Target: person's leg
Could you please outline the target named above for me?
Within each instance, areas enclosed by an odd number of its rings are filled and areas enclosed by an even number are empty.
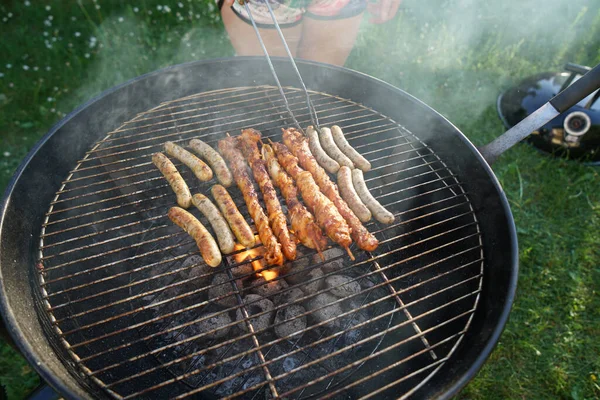
[[[241,56],[260,55],[264,54],[252,25],[233,11],[231,7],[223,6],[221,9],[222,18],[228,35],[237,55]],[[274,28],[259,28],[260,33],[270,55],[275,56],[288,56],[277,32]],[[282,31],[293,56],[296,56],[299,42],[302,32],[303,21],[290,27],[282,27]]]
[[[331,19],[313,18],[306,14],[303,23],[302,38],[298,50],[298,57],[341,66],[345,63],[354,45],[363,15],[363,11],[360,14],[346,18],[340,19]]]

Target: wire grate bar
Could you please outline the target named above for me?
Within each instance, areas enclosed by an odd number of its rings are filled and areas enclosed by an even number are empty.
[[[478,290],[460,297],[420,315],[411,320],[403,321],[383,332],[379,332],[364,339],[358,342],[354,345],[345,347],[325,357],[317,359],[292,370],[285,374],[272,378],[276,381],[299,370],[303,369],[334,356],[342,353],[358,345],[365,343],[388,333],[399,329],[425,316],[433,313],[464,299],[477,294]],[[210,384],[197,389],[196,390],[202,391],[247,372],[261,366],[255,366],[230,376],[221,381],[216,381]],[[296,349],[284,355],[274,358],[264,364],[271,364],[283,358],[297,353],[305,349]],[[406,340],[409,341],[419,337],[436,329],[437,327],[444,326],[444,324],[439,324],[434,327],[428,329],[420,334],[412,336]],[[312,347],[325,342],[340,334],[336,333],[331,337],[323,338],[311,344],[307,347]],[[167,384],[174,383],[170,381],[166,381],[148,389],[155,390]],[[196,370],[184,375],[187,377],[200,373],[200,370]],[[397,308],[387,312],[391,314],[401,311]],[[259,383],[258,385],[249,390],[252,390],[264,385],[264,383]],[[399,341],[392,349],[404,343]],[[372,320],[361,323],[365,325],[374,321]],[[192,394],[198,392],[188,392],[187,395]],[[464,315],[460,315],[454,318],[459,318]],[[359,323],[356,327],[363,326]],[[413,305],[409,303],[407,306]],[[380,316],[375,318],[382,318]],[[387,316],[387,314],[381,316]],[[463,313],[468,314],[469,312]],[[288,393],[282,395],[287,395]]]
[[[355,364],[349,364],[347,368],[351,368],[373,358],[381,355],[387,353],[387,352],[436,329],[443,326],[447,323],[451,322],[455,319],[451,319],[435,327],[430,328],[419,335],[416,335],[378,352],[356,361]],[[342,348],[340,350],[330,354],[330,356],[317,359],[289,371],[285,374],[279,375],[273,378],[274,380],[278,380],[323,361],[332,356],[338,355],[350,349],[347,348]],[[380,332],[364,339],[356,343],[356,345],[363,344],[374,339],[403,327],[413,321],[405,321],[383,332]],[[183,398],[192,395],[200,391],[205,390],[213,385],[211,384],[187,393],[180,398]],[[318,381],[327,379],[334,375],[344,372],[347,369],[341,368],[323,377]],[[260,383],[237,393],[235,397],[262,386],[264,385]],[[281,396],[287,396],[296,391],[296,390],[288,392],[282,393]],[[305,385],[296,387],[297,390],[304,389]],[[473,295],[477,293],[470,293],[465,296],[465,298]],[[287,355],[295,354],[298,350],[294,350]],[[277,357],[269,362],[274,362],[279,360]],[[457,319],[465,315],[460,315],[454,318]],[[462,314],[468,314],[473,311],[468,311]],[[438,342],[438,344],[431,347],[436,347],[440,345]],[[223,383],[216,381],[214,384]],[[311,383],[317,383],[314,379]],[[426,352],[428,350],[422,350],[422,352]],[[400,311],[396,309],[392,311]],[[365,323],[371,322],[370,320]],[[447,305],[441,306],[446,307]],[[230,377],[224,379],[226,380]]]
[[[179,345],[183,343],[198,339],[220,329],[237,325],[239,321],[190,337],[182,341],[158,348],[151,351],[95,371],[93,374],[97,374],[133,362],[150,355],[159,353],[171,347]],[[342,318],[373,306],[398,295],[395,289],[393,294],[381,298],[366,304],[357,309],[346,312],[338,316],[333,317],[326,322],[320,323],[297,333],[310,331],[315,329],[319,326]],[[145,375],[158,369],[167,367],[185,360],[191,358],[204,354],[208,349],[197,353],[189,354],[133,376],[128,377],[112,384],[113,385],[119,384],[131,379]],[[264,332],[273,327],[311,314],[311,312],[306,312],[293,318],[287,319],[278,323],[275,323],[267,328],[240,336],[238,340],[246,338],[256,334]],[[217,364],[205,367],[207,369],[224,364],[237,358],[245,356],[254,352],[250,351],[222,360]],[[391,314],[401,310],[404,311],[409,306],[417,304],[424,300],[420,299],[412,302],[408,305],[404,304],[399,309],[395,309],[389,312]],[[439,279],[437,276],[424,282],[409,288],[403,289],[401,293],[407,292],[434,280]],[[468,264],[460,266],[444,274],[445,276],[467,267],[481,261],[477,260]],[[280,338],[262,345],[260,348],[264,348],[279,343],[289,338]],[[344,329],[337,334],[341,335],[346,332],[356,328],[356,326]],[[445,288],[440,291],[435,292],[431,294],[432,296],[441,294],[450,289]],[[383,318],[389,314],[383,314],[372,319],[371,322]],[[212,350],[224,346],[230,343],[223,343],[218,346],[210,349]],[[455,286],[465,284],[468,280],[457,283]],[[378,287],[383,287],[385,284],[379,284]],[[296,304],[299,302],[295,300],[292,304]],[[411,315],[408,319],[412,320],[414,319]],[[258,313],[257,317],[265,313]],[[279,309],[284,308],[281,305]],[[302,348],[298,350],[303,350],[306,348]]]
[[[109,254],[148,243],[149,242],[140,242],[129,246],[111,250],[112,251],[86,257],[82,259],[73,260],[68,262],[51,267],[46,267],[45,270],[49,271],[64,267],[82,261],[87,261],[90,259],[101,257],[107,254]],[[376,198],[380,199],[389,195],[399,193],[438,182],[442,181],[447,178],[440,178],[401,189],[392,192],[384,193]],[[179,235],[180,233],[173,234],[154,239],[152,241],[164,240]],[[382,187],[396,184],[398,182],[389,182]],[[98,266],[91,270],[96,270],[104,268],[104,266]],[[110,266],[115,265],[113,262],[105,265]],[[145,255],[141,254],[136,256],[139,258]],[[81,271],[80,273],[92,271],[88,270],[86,271]]]
[[[383,240],[381,243],[386,243],[418,232],[444,223],[461,217],[470,213],[465,213],[460,215],[451,217],[447,219],[418,229]],[[52,280],[46,281],[46,285],[60,280],[106,268],[115,265],[115,261],[111,263],[105,264],[86,270],[82,270],[70,275],[66,275],[63,277]],[[396,250],[403,250],[426,241],[431,240],[445,234],[459,230],[474,224],[475,223],[468,223],[468,224],[454,228],[451,230],[429,237],[423,239],[400,248]],[[156,250],[152,250],[152,251],[127,258],[123,261],[130,261],[136,258],[140,258],[146,255],[152,254],[156,252]],[[401,222],[385,229],[390,229],[403,224],[403,222]],[[96,283],[94,280],[86,285],[90,286]],[[52,268],[46,268],[46,271],[52,270]],[[61,267],[57,266],[53,269]],[[185,243],[190,243],[189,241]]]
[[[150,322],[157,322],[156,318],[139,323],[135,326],[131,326],[119,331],[108,333],[94,339],[90,339],[72,346],[73,348],[89,344],[97,340],[104,339],[117,333],[121,333],[125,330],[130,330],[134,328],[140,327]],[[398,281],[411,275],[413,273],[407,273],[394,278],[390,282]],[[303,297],[299,301],[310,298],[327,291],[328,290],[323,290],[311,295]],[[400,264],[398,263],[393,263],[395,264],[380,268],[382,270],[388,270]],[[360,277],[362,278],[376,274],[378,274],[378,271],[372,271]],[[432,263],[414,272],[420,272],[427,268],[437,264],[438,263]],[[198,308],[206,304],[204,303],[200,303],[190,307],[189,310]],[[419,283],[414,286],[409,287],[406,291],[411,290],[425,283]],[[232,307],[222,311],[225,312],[237,309],[236,307]],[[384,283],[373,286],[373,289],[384,285]],[[224,298],[232,294],[232,292],[220,297]],[[184,312],[182,310],[178,310],[172,314]],[[262,313],[253,314],[254,317],[262,315]],[[286,290],[291,290],[297,285],[294,285]],[[197,320],[196,322],[202,321],[207,318]],[[390,294],[389,297],[385,297],[385,299],[393,297]],[[473,248],[466,251],[471,251],[476,248]],[[459,255],[464,254],[464,252],[456,254]],[[474,262],[482,261],[479,259]],[[412,257],[411,259],[418,258],[416,257]],[[345,301],[350,297],[346,297]],[[69,333],[65,331],[65,335]],[[205,290],[205,288],[200,289],[201,290]],[[448,258],[443,261],[447,261]],[[352,268],[351,266],[346,268]]]

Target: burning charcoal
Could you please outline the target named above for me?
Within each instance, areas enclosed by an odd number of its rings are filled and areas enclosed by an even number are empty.
[[[291,289],[283,292],[274,297],[274,302],[276,306],[293,303],[296,300],[305,296],[304,292],[296,287]]]
[[[266,313],[254,318],[249,318],[255,332],[270,327],[274,312],[272,311],[274,307],[273,303],[269,300],[255,294],[249,294],[244,299],[245,308],[250,316],[267,311]],[[242,321],[244,318],[241,308],[236,311],[236,320]],[[237,325],[246,332],[249,332],[246,322]]]
[[[310,314],[318,323],[336,317],[342,314],[342,310],[338,302],[327,307],[326,306],[338,300],[338,298],[328,293],[321,293],[308,301],[308,308],[314,311]],[[331,321],[324,325],[325,326],[331,328],[335,328],[338,324],[337,320]],[[317,310],[320,306],[325,308],[322,308]]]
[[[309,268],[312,264],[311,260],[311,256],[303,255],[298,252],[297,259],[291,263],[289,270],[285,276],[287,282],[292,285],[298,284],[304,281],[305,277],[303,271]]]
[[[238,304],[234,293],[232,293],[234,290],[231,284],[229,277],[225,274],[215,274],[212,280],[211,285],[208,291],[208,295],[211,300],[229,293],[230,295],[221,299],[217,300],[216,299],[216,303],[222,306],[227,307],[232,307]],[[242,288],[242,282],[238,280],[236,284],[238,288]]]
[[[216,312],[203,317],[203,318],[210,317],[203,320],[197,324],[197,330],[201,333],[208,332],[218,328],[223,327],[233,322],[227,312]],[[224,337],[229,333],[231,327],[226,327],[226,328],[210,333],[204,336],[204,338],[211,339],[216,339]]]
[[[325,262],[322,261],[318,254],[313,256],[313,262],[316,264],[323,263],[319,266],[327,273],[334,272],[338,271],[344,267],[344,259],[345,252],[339,248],[335,247],[322,252],[325,259]]]
[[[275,333],[281,338],[285,338],[290,336],[293,334],[306,328],[307,324],[306,320],[306,316],[298,317],[298,316],[303,314],[307,311],[301,305],[291,305],[289,306],[278,310],[275,317],[275,324],[282,322],[286,320],[292,320],[275,326]],[[293,339],[299,339],[298,335]]]
[[[192,267],[188,270],[189,278],[198,278],[193,281],[197,287],[201,287],[206,286],[209,282],[212,275],[213,269],[206,264],[200,255],[195,255],[187,258],[181,263],[181,268]]]
[[[251,286],[255,286],[251,290],[252,293],[260,295],[264,297],[270,298],[280,293],[284,289],[288,287],[287,282],[283,279],[272,280],[267,282],[264,277],[260,277],[251,282]]]
[[[327,286],[331,288],[329,292],[340,298],[345,298],[358,293],[361,291],[360,285],[357,281],[353,281],[350,277],[342,275],[333,275],[328,277],[327,277],[325,281]]]
[[[256,269],[262,268],[262,260],[259,258],[264,255],[264,247],[257,247],[250,249],[246,249],[239,243],[235,245],[235,252],[227,257],[226,256],[228,263],[233,266],[230,269],[232,274],[237,278],[243,279],[243,280],[252,278],[254,276],[253,271]],[[257,235],[256,239],[258,244],[259,240]]]
[[[246,262],[248,263],[236,264],[230,269],[233,275],[237,278],[243,279],[247,279],[251,277],[252,276],[253,268],[251,262]]]
[[[305,281],[308,282],[300,287],[306,294],[313,294],[319,290],[324,282],[323,278],[324,272],[319,268],[315,268],[310,270],[308,274],[305,274]]]
[[[228,261],[228,263],[233,266],[230,269],[232,274],[237,278],[245,279],[249,278],[253,276],[253,270],[252,263],[248,261],[244,261],[248,256],[245,251],[242,253],[235,253],[226,257]],[[244,249],[243,245],[236,244],[235,251],[239,250]]]

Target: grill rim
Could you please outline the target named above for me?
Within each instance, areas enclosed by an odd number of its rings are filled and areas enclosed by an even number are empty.
[[[446,128],[444,134],[458,138],[475,157],[472,161],[481,169],[498,196],[501,212],[507,223],[508,249],[511,253],[508,278],[504,301],[494,307],[501,309],[499,316],[492,321],[493,327],[475,358],[465,371],[453,376],[450,384],[433,391],[434,395],[443,398],[449,398],[458,392],[479,370],[495,346],[506,324],[515,296],[518,271],[518,248],[515,225],[506,196],[493,172],[476,148],[457,127],[426,104],[403,91],[378,79],[356,71],[309,61],[302,61],[298,63],[304,67],[327,69],[362,80],[371,87],[378,86],[386,92],[390,92],[421,108],[421,112],[431,117]],[[4,250],[1,255],[3,262],[0,269],[0,305],[5,323],[12,337],[16,340],[17,346],[42,377],[45,380],[60,392],[71,398],[89,397],[89,393],[81,391],[80,382],[72,379],[60,362],[42,355],[41,351],[35,350],[30,341],[31,337],[25,333],[25,325],[29,324],[16,317],[15,310],[22,314],[25,306],[32,306],[33,298],[30,285],[23,286],[22,277],[15,273],[21,263],[10,258],[18,256],[13,252],[9,257]],[[0,241],[12,243],[10,236],[3,231],[8,215],[12,217],[11,200],[21,186],[24,175],[29,167],[35,170],[34,164],[39,163],[38,153],[43,149],[59,130],[77,116],[99,101],[132,84],[167,72],[190,67],[200,67],[218,63],[265,62],[261,57],[236,57],[197,61],[172,66],[143,75],[107,90],[77,108],[56,124],[50,130],[31,150],[20,165],[7,186],[0,209]],[[29,266],[26,270],[29,283],[33,285],[32,278],[35,261],[30,256],[36,251],[32,251],[24,256]],[[28,298],[22,300],[22,293],[7,283],[6,276],[16,280]],[[27,225],[33,235],[39,237],[40,224]],[[480,310],[476,311],[475,316],[484,312],[489,305],[480,305]],[[480,326],[490,322],[475,318]],[[484,279],[483,291],[487,290],[489,280]],[[285,63],[285,59],[274,58],[277,64]],[[43,359],[49,360],[53,367],[39,361]],[[5,274],[7,267],[12,274]],[[477,326],[471,326],[470,330],[476,330]],[[441,157],[443,161],[447,163],[446,157]],[[36,319],[34,325],[41,324]],[[48,338],[42,334],[47,343]]]

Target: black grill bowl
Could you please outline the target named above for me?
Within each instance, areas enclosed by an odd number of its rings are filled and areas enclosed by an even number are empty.
[[[82,374],[54,333],[52,324],[40,298],[38,269],[40,231],[49,205],[68,174],[94,143],[135,116],[162,103],[201,92],[231,87],[273,85],[263,58],[241,58],[214,60],[179,65],[142,76],[105,92],[74,111],[52,128],[32,150],[20,166],[6,190],[2,205],[0,239],[0,304],[5,324],[21,351],[46,382],[67,398],[107,397],[107,393]],[[455,126],[429,107],[406,93],[374,78],[349,70],[317,63],[300,61],[298,66],[309,89],[338,96],[366,106],[398,122],[436,154],[461,183],[472,206],[479,225],[485,261],[482,292],[470,326],[455,352],[434,376],[413,394],[419,398],[448,398],[457,393],[479,370],[493,349],[506,323],[515,294],[518,264],[518,253],[514,222],[505,196],[492,171],[474,147]],[[277,59],[273,61],[284,86],[299,86],[287,61]],[[377,379],[368,384],[375,389],[389,382]],[[392,389],[381,395],[397,397]]]

